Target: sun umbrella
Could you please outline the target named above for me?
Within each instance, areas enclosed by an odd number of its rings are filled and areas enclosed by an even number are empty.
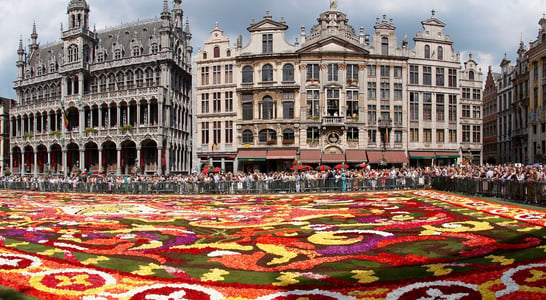
[[[365,163],[360,163],[362,164],[358,165],[358,167],[363,168],[367,168],[367,164]]]
[[[321,165],[316,168],[316,169],[320,171],[328,171],[332,168],[330,166],[326,165]]]
[[[290,169],[290,170],[295,171],[297,171],[305,169],[305,166],[300,164],[299,164],[292,166]]]
[[[204,174],[208,174],[209,173],[209,169],[203,169],[202,173]]]
[[[335,168],[338,170],[344,169],[348,169],[350,167],[346,164],[338,164]]]
[[[217,167],[214,169],[214,173],[218,173],[221,172],[221,168]]]

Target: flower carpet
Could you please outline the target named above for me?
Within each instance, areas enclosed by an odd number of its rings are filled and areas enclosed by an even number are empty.
[[[16,192],[2,191],[0,198],[0,298],[8,299],[10,295],[23,295],[28,298],[101,300],[112,299],[219,299],[234,300],[257,299],[266,300],[329,299],[546,299],[546,212],[431,191],[407,191],[339,194],[178,196],[166,195],[104,195]]]

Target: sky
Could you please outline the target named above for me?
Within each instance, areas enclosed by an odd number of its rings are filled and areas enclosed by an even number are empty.
[[[505,54],[514,64],[521,39],[528,46],[530,41],[537,39],[539,27],[538,22],[546,11],[546,0],[386,0],[382,1],[338,0],[338,10],[346,13],[350,23],[358,33],[359,27],[364,27],[365,33],[373,35],[376,18],[393,19],[399,44],[407,35],[410,48],[413,48],[413,39],[422,28],[421,21],[431,18],[431,11],[435,9],[437,18],[446,23],[445,33],[451,37],[454,49],[462,54],[462,61],[468,59],[468,54],[472,53],[474,59],[482,69],[485,78],[490,65],[494,71],[499,71],[499,65]],[[243,45],[249,41],[249,35],[246,29],[254,20],[259,21],[268,13],[278,22],[283,16],[289,28],[287,35],[288,42],[293,43],[300,34],[301,26],[305,26],[308,35],[320,14],[329,9],[329,0],[183,0],[184,17],[189,19],[192,36],[192,45],[195,53],[204,44],[216,22],[234,44],[239,33],[243,35]],[[44,45],[60,41],[61,31],[61,23],[67,29],[67,18],[66,11],[69,0],[0,0],[0,42],[0,97],[16,99],[12,84],[17,75],[16,63],[18,46],[21,38],[25,47],[29,44],[33,23],[36,23],[39,44]],[[159,17],[163,7],[163,0],[86,0],[91,7],[90,24],[100,30],[122,24]]]

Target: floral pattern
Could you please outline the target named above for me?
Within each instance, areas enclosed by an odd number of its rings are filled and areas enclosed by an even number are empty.
[[[228,300],[267,299],[494,299],[546,298],[546,212],[431,191],[399,191],[366,193],[289,195],[214,195],[192,196],[100,195],[20,192],[4,192],[0,197],[0,284],[9,288],[42,299],[73,299],[96,300],[121,299],[224,299]]]

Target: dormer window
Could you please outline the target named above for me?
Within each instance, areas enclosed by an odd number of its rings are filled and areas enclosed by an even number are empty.
[[[105,55],[104,51],[101,51],[97,53],[97,62],[99,63],[103,63],[105,60]]]
[[[157,43],[152,43],[151,46],[151,54],[155,54],[154,55],[158,53],[159,49],[159,47]]]
[[[444,47],[440,46],[438,48],[438,60],[443,60],[444,58],[444,53],[443,48]]]
[[[116,49],[114,52],[114,59],[118,60],[122,58],[122,50],[120,49]]]
[[[139,46],[134,46],[132,49],[132,56],[136,57],[137,56],[141,56],[142,52],[142,48]]]
[[[217,45],[214,49],[214,58],[219,58],[220,56],[220,49]]]
[[[388,37],[382,37],[381,42],[381,54],[384,55],[388,55],[389,53],[389,41]]]
[[[263,34],[262,37],[262,53],[273,53],[273,34]]]

